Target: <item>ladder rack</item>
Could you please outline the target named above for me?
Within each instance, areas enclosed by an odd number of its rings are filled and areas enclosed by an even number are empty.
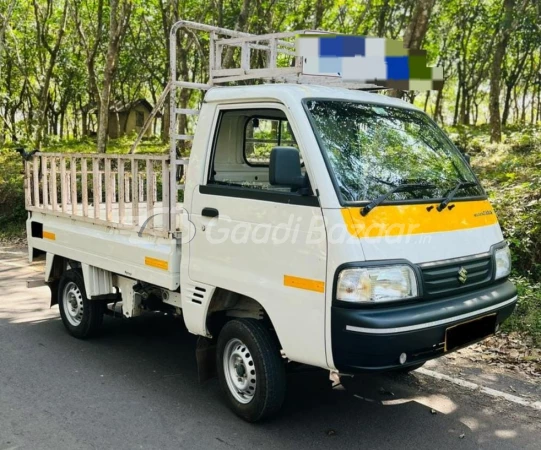
[[[184,184],[178,184],[177,174],[180,167],[184,176],[189,159],[179,157],[177,150],[179,143],[193,140],[194,136],[179,132],[179,118],[198,115],[199,111],[180,104],[177,93],[184,89],[206,91],[212,87],[252,80],[260,80],[268,82],[282,82],[300,84],[312,84],[353,89],[381,89],[381,86],[352,82],[344,82],[339,76],[315,76],[303,73],[303,58],[297,55],[295,39],[302,34],[328,34],[324,31],[303,30],[256,35],[189,21],[181,20],[173,25],[170,32],[170,80],[152,113],[142,129],[130,152],[134,152],[136,147],[156,113],[163,106],[166,96],[170,96],[170,122],[169,126],[170,142],[170,170],[169,195],[170,202],[169,229],[174,230],[174,219],[177,209],[178,190],[184,188]],[[204,83],[178,79],[178,34],[182,29],[197,40],[197,33],[208,33],[209,51],[208,65],[209,79]],[[262,52],[258,61],[263,63],[263,67],[252,67],[255,52]]]

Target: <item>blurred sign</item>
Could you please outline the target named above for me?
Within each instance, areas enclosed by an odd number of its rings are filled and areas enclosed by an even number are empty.
[[[422,50],[405,49],[402,41],[380,38],[358,36],[323,34],[304,34],[298,36],[296,42],[297,55],[303,57],[303,74],[317,76],[335,76],[347,81],[365,82],[402,90],[440,90],[443,86],[443,67],[427,67],[426,51]]]

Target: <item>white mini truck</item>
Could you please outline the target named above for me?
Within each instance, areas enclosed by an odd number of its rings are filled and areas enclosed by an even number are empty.
[[[488,198],[462,154],[427,115],[410,104],[390,97],[337,87],[342,81],[327,76],[315,80],[302,72],[302,61],[280,66],[281,57],[296,59],[290,40],[296,33],[255,36],[183,21],[174,26],[172,36],[181,28],[210,32],[210,82],[201,84],[176,80],[176,39],[172,39],[171,118],[171,150],[169,155],[39,154],[26,163],[27,232],[30,258],[46,253],[45,281],[52,289],[51,305],[58,303],[64,325],[73,336],[87,339],[99,330],[104,313],[114,311],[127,318],[158,310],[181,315],[189,332],[199,336],[197,359],[204,379],[215,370],[232,411],[250,422],[259,420],[279,410],[285,397],[287,368],[293,363],[319,367],[338,374],[416,369],[426,361],[478,341],[496,332],[515,307],[518,292],[508,279],[511,264],[509,251]],[[182,89],[205,89],[200,111],[178,107],[176,97]],[[241,50],[241,68],[221,68],[221,54],[230,47]],[[178,118],[199,116],[195,136],[178,134]],[[220,85],[255,78],[271,79],[276,83],[245,86]],[[253,51],[267,54],[265,68],[251,69]],[[191,141],[190,162],[178,154]]]

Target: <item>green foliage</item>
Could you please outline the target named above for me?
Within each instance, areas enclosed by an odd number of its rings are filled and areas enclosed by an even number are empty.
[[[541,283],[537,282],[532,282],[530,278],[517,276],[511,279],[517,285],[519,300],[518,305],[514,313],[507,322],[505,322],[503,328],[508,331],[516,331],[525,333],[529,335],[533,338],[534,343],[537,347],[541,347]]]
[[[24,233],[24,221],[26,217],[26,213],[24,200],[23,179],[23,166],[19,154],[15,152],[13,148],[5,147],[0,149],[0,239],[8,237],[21,237]]]
[[[473,158],[474,165],[481,177],[482,181],[490,196],[497,213],[504,233],[510,244],[513,253],[515,270],[521,274],[530,276],[534,281],[541,281],[541,146],[537,137],[539,132],[534,130],[527,129],[523,132],[513,131],[507,133],[506,143],[499,146],[489,146],[486,151]]]
[[[49,146],[43,150],[44,152],[65,153],[95,153],[97,149],[95,140],[90,138],[83,138],[81,139],[75,139],[51,142]],[[169,145],[163,144],[159,138],[154,137],[153,138],[144,140],[138,145],[136,153],[167,153]],[[130,135],[118,139],[110,140],[108,144],[108,151],[111,153],[123,154],[128,153],[136,137],[135,135]]]
[[[49,69],[52,51],[60,30],[64,1],[46,0],[0,0],[0,140],[33,140],[39,121],[43,82],[50,70],[51,79],[45,113],[49,140],[45,139],[46,147],[57,138],[78,137],[89,130],[96,131],[95,110],[103,83],[109,36],[109,2],[96,0],[68,1],[68,14],[62,42],[53,64]],[[412,0],[299,0],[292,2],[285,0],[221,1],[212,3],[199,0],[148,0],[144,2],[134,2],[126,33],[122,38],[110,101],[126,104],[144,97],[154,105],[169,78],[168,43],[170,26],[180,18],[256,34],[303,29],[327,29],[342,33],[402,39],[407,32],[419,2]],[[504,0],[442,0],[434,3],[423,44],[431,63],[444,66],[445,89],[437,106],[434,95],[428,96],[427,111],[445,123],[481,123],[487,120],[489,67],[502,25]],[[538,4],[531,2],[517,2],[513,17],[513,30],[501,69],[502,113],[511,122],[535,123],[541,119],[539,97],[541,54],[538,43],[541,38],[541,29],[538,25]],[[193,81],[207,82],[208,76],[209,38],[204,34],[179,33],[179,73]],[[191,91],[181,95],[184,106],[195,107],[201,100],[200,93]],[[257,67],[263,63],[265,55],[261,52],[252,54],[252,63]],[[292,60],[279,58],[278,67],[290,66]],[[241,51],[234,51],[233,64],[239,65]],[[191,134],[193,125],[181,124],[187,134]],[[14,6],[9,16],[4,13]]]
[[[479,175],[496,211],[505,237],[509,243],[513,259],[513,279],[519,290],[519,305],[515,314],[506,325],[508,330],[525,332],[533,337],[537,345],[541,345],[541,146],[539,128],[527,127],[521,130],[515,127],[505,130],[505,143],[500,145],[485,144],[481,152],[473,157],[474,168]],[[488,142],[482,136],[483,130],[468,129],[470,136],[476,136],[479,142]]]

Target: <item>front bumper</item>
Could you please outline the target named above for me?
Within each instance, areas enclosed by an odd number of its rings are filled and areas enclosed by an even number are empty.
[[[508,280],[483,289],[439,300],[424,301],[397,306],[375,307],[367,309],[357,309],[333,306],[331,314],[331,328],[333,357],[335,366],[340,372],[347,373],[390,370],[418,364],[446,353],[445,342],[447,329],[456,325],[469,322],[488,315],[495,315],[495,323],[499,325],[512,314],[517,301],[517,292],[515,286]],[[407,358],[406,364],[400,364],[399,356],[406,352]],[[463,347],[479,341],[481,337],[464,343]]]

